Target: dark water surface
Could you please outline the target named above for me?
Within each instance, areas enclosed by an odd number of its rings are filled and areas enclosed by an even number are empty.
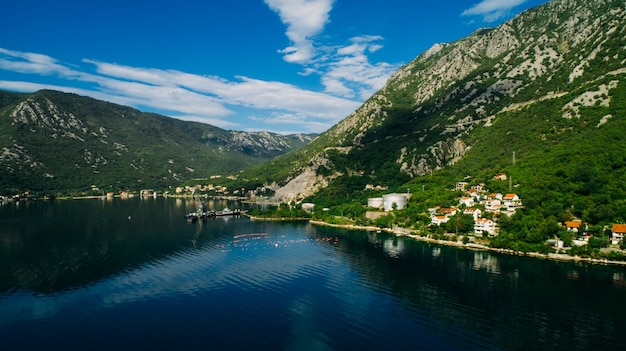
[[[156,199],[88,200],[19,203],[0,206],[0,350],[128,350],[167,349],[244,350],[626,350],[626,268],[557,262],[439,246],[390,235],[313,226],[304,222],[258,222],[242,217],[216,218],[189,224],[182,215],[196,209],[193,200]],[[208,206],[218,210],[238,204],[215,201]]]

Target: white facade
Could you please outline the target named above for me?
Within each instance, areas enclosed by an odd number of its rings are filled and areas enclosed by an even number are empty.
[[[475,221],[474,229],[476,234],[483,234],[483,232],[487,232],[489,236],[493,236],[497,235],[496,230],[496,223],[488,219],[480,218]]]
[[[302,209],[307,212],[312,212],[314,210],[315,204],[311,203],[302,203]]]
[[[485,211],[489,212],[493,212],[495,213],[499,212],[502,206],[502,205],[501,201],[497,199],[492,199],[494,200],[487,200],[485,203]]]
[[[449,217],[443,216],[434,216],[432,217],[431,218],[431,223],[434,225],[440,225],[449,221],[450,219]]]
[[[383,198],[381,197],[377,197],[379,198],[368,198],[368,207],[373,208],[382,208],[383,206]]]
[[[481,217],[482,213],[482,211],[478,209],[474,208],[467,208],[462,212],[467,215],[472,215],[475,221]]]
[[[466,206],[467,207],[471,207],[475,204],[473,199],[469,197],[462,197],[459,201],[459,203]]]
[[[400,209],[405,209],[407,202],[407,196],[404,194],[385,194],[387,195],[383,195],[383,209],[386,211],[390,211],[394,209],[394,203],[395,205],[395,209],[401,210]]]

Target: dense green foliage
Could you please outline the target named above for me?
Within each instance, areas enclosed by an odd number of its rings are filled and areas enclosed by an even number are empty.
[[[263,208],[255,207],[252,208],[247,211],[250,216],[274,219],[289,220],[311,219],[311,214],[303,210],[301,206],[292,206],[284,203],[277,206],[271,206]]]
[[[237,172],[303,146],[307,142],[293,136],[282,136],[275,134],[246,134],[247,143],[238,143],[242,132],[227,131],[206,124],[183,121],[155,114],[141,112],[131,108],[80,96],[53,91],[40,91],[34,94],[20,94],[0,91],[0,147],[4,148],[0,163],[0,194],[17,194],[27,190],[44,194],[85,193],[96,187],[101,192],[151,188],[165,190],[192,179],[205,179],[212,175],[227,174]],[[256,143],[259,138],[269,138],[282,146],[263,148],[267,141]],[[16,112],[20,117],[19,123],[11,115],[19,106],[28,106]]]
[[[596,242],[606,242],[611,224],[626,222],[626,191],[623,185],[626,178],[626,78],[623,71],[626,55],[626,27],[624,21],[624,3],[619,1],[586,2],[581,0],[564,0],[528,11],[497,29],[484,29],[455,43],[447,44],[411,62],[357,112],[322,135],[312,144],[287,157],[278,158],[257,177],[267,184],[285,184],[308,165],[327,178],[329,185],[303,200],[328,210],[314,215],[320,218],[390,227],[395,225],[422,230],[438,235],[444,232],[463,234],[470,231],[469,221],[464,217],[455,218],[439,228],[429,228],[428,208],[436,206],[457,206],[461,193],[452,190],[456,182],[483,183],[491,192],[516,193],[525,205],[513,216],[496,218],[501,234],[490,245],[522,251],[548,252],[555,250],[545,244],[547,240],[558,238],[570,245],[574,238],[560,224],[573,218],[589,223],[593,241],[589,246],[587,256],[601,255]],[[407,208],[369,221],[364,218],[363,210],[368,198],[407,190],[412,194]],[[488,55],[483,44],[491,40],[500,47],[506,47],[505,36],[510,36],[511,49]],[[446,70],[461,70],[472,65],[472,70],[446,82]],[[366,184],[388,186],[386,191],[365,190]],[[495,181],[493,175],[507,173],[509,181]],[[453,66],[460,54],[468,62],[464,65]],[[316,158],[323,158],[327,163],[315,163]],[[571,32],[578,24],[580,32]]]

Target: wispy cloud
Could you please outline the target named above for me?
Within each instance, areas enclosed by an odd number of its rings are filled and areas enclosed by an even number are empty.
[[[280,16],[282,22],[287,26],[287,30],[286,34],[292,45],[280,51],[285,54],[284,58],[287,62],[300,63],[305,63],[309,62],[314,58],[316,54],[313,42],[313,37],[321,32],[328,21],[334,0],[265,0],[265,3]]]
[[[463,12],[461,16],[478,16],[482,17],[484,22],[491,23],[509,15],[512,9],[526,2],[528,0],[483,0]]]
[[[87,59],[79,63],[65,63],[44,54],[13,51],[0,48],[0,69],[31,76],[19,81],[0,81],[0,88],[18,91],[34,91],[40,89],[52,89],[84,95],[182,119],[208,123],[222,128],[251,130],[251,124],[270,131],[298,130],[306,132],[323,132],[345,117],[384,85],[388,77],[401,66],[384,62],[372,63],[368,56],[381,49],[384,37],[372,35],[356,36],[343,43],[329,43],[328,38],[320,35],[330,20],[330,14],[335,0],[264,0],[267,6],[279,15],[280,19],[286,26],[286,35],[290,41],[290,46],[281,50],[284,61],[302,66],[301,75],[317,75],[325,91],[312,91],[282,82],[260,80],[244,76],[236,76],[232,79],[194,74],[173,70],[129,66]],[[32,83],[41,79],[32,76],[44,76],[56,78],[53,84],[46,78],[46,84]]]
[[[334,54],[328,63],[323,67],[322,80],[327,92],[333,94],[350,98],[354,98],[356,93],[359,99],[365,100],[372,95],[383,86],[390,75],[399,68],[399,65],[393,65],[388,63],[382,62],[374,64],[370,62],[367,54],[379,50],[382,46],[377,43],[383,39],[381,36],[359,36],[351,39],[350,45],[336,48]]]
[[[59,84],[42,84],[20,81],[0,81],[0,88],[18,91],[32,91],[40,89],[52,89],[75,93],[165,114],[176,118],[205,122],[224,128],[246,129],[247,125],[237,113],[238,108],[255,109],[254,120],[266,122],[269,131],[276,126],[277,116],[290,116],[291,120],[283,118],[279,121],[291,124],[306,132],[322,132],[357,108],[361,103],[328,94],[302,89],[290,84],[272,81],[264,81],[242,76],[229,80],[217,77],[196,75],[180,71],[126,66],[92,60],[82,60],[89,68],[80,68],[76,65],[62,64],[57,60],[46,55],[5,50],[0,48],[0,69],[30,75],[52,75],[60,79]],[[84,88],[77,88],[75,83],[84,84]]]
[[[302,65],[303,69],[302,75],[318,74],[325,88],[325,92],[337,96],[365,100],[382,87],[390,75],[399,68],[399,64],[379,63],[371,63],[367,55],[377,51],[383,47],[379,43],[384,39],[380,36],[365,35],[351,38],[347,45],[323,43],[317,35],[323,31],[324,27],[329,21],[334,0],[265,0],[266,4],[274,11],[278,13],[282,21],[287,27],[286,35],[292,41],[292,46],[282,50],[285,61]]]

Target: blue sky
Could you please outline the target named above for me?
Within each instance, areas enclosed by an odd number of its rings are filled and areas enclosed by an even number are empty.
[[[227,129],[247,131],[265,130],[278,133],[323,132],[352,112],[381,87],[392,73],[435,44],[461,39],[481,27],[494,27],[524,10],[542,4],[547,0],[461,0],[438,1],[386,0],[230,0],[226,1],[42,0],[4,2],[0,32],[0,89],[21,92],[33,92],[40,89],[52,89],[71,92],[181,119],[203,122]]]

